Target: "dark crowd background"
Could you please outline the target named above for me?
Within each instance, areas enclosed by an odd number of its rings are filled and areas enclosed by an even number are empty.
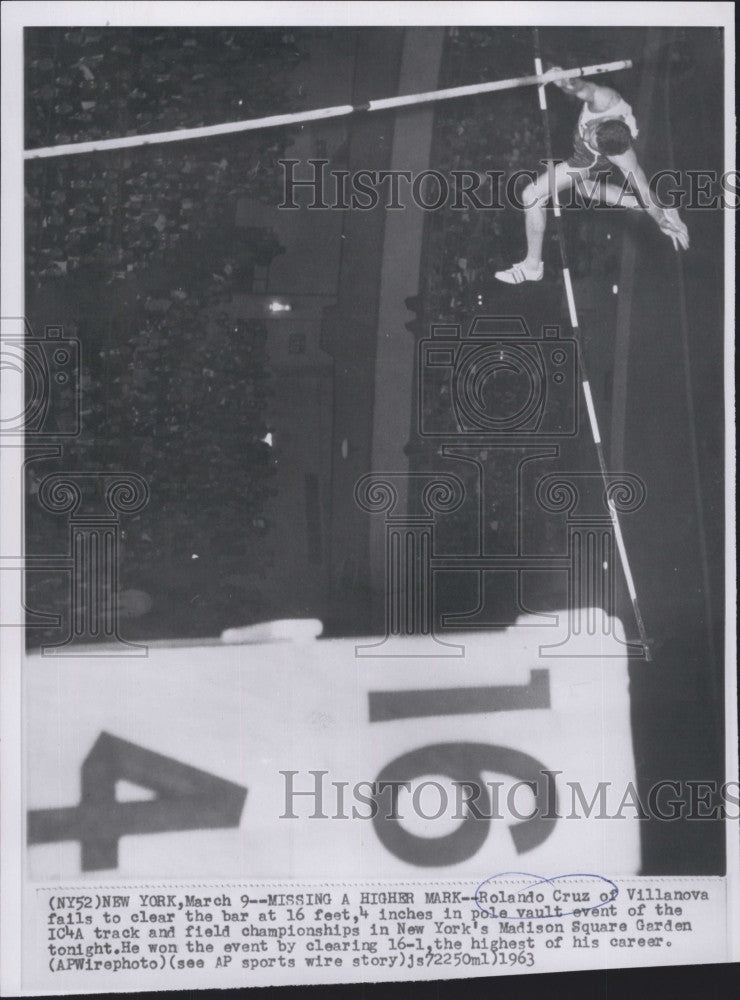
[[[265,412],[272,392],[264,323],[233,320],[225,310],[234,291],[247,287],[255,266],[270,260],[277,248],[234,229],[236,200],[243,196],[275,202],[280,193],[278,164],[293,140],[283,129],[199,142],[29,162],[26,171],[26,268],[27,314],[34,330],[50,315],[63,318],[65,334],[81,340],[82,433],[64,447],[63,469],[137,472],[147,480],[152,496],[144,512],[126,519],[120,561],[121,615],[141,619],[134,631],[157,635],[213,634],[229,624],[267,613],[259,588],[245,582],[244,565],[268,558],[259,546],[268,529],[263,506],[275,489]],[[26,40],[26,148],[196,126],[296,108],[302,98],[281,85],[287,71],[308,57],[294,33],[283,29],[118,29],[28,30]],[[67,527],[37,504],[38,479],[54,469],[51,462],[28,469],[27,551],[41,553],[64,551]],[[28,609],[65,615],[69,605],[68,583],[58,574],[29,573],[27,591]],[[49,641],[59,630],[32,628],[30,642]]]

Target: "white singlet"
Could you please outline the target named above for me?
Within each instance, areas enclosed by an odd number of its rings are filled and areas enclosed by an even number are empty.
[[[599,153],[586,141],[587,128],[593,121],[618,119],[625,122],[629,129],[633,139],[638,137],[638,128],[630,105],[621,98],[605,111],[591,111],[586,103],[584,103],[579,117],[577,126],[578,132],[587,147],[594,153]]]

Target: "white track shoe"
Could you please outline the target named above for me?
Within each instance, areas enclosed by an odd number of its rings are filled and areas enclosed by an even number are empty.
[[[518,284],[528,281],[538,281],[542,280],[544,271],[543,262],[539,263],[538,267],[532,268],[526,266],[526,261],[512,265],[509,269],[501,271],[495,272],[495,278],[502,282],[510,284]]]

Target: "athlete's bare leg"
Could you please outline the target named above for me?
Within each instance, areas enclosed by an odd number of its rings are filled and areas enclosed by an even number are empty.
[[[662,208],[651,202],[645,203],[633,193],[634,189],[627,181],[623,187],[597,180],[581,179],[575,183],[587,206],[597,204],[644,211],[652,218],[662,232],[670,238],[676,250],[689,248],[689,235],[686,225],[682,222],[676,209],[672,208]],[[649,191],[645,191],[644,198],[649,198]]]
[[[521,196],[521,203],[524,207],[525,215],[525,229],[527,241],[527,256],[523,261],[504,271],[495,272],[495,276],[498,280],[511,284],[517,284],[526,281],[539,281],[543,274],[542,253],[546,222],[546,207],[554,192],[558,192],[584,179],[588,173],[588,168],[578,168],[570,167],[565,163],[558,163],[551,171],[547,171],[525,187]]]
[[[642,210],[643,206],[635,194],[631,192],[628,186],[622,187],[598,179],[589,179],[585,177],[576,179],[576,188],[583,198],[585,206],[604,205],[612,207],[619,207],[636,210]]]
[[[552,195],[552,188],[559,192],[575,183],[583,182],[588,173],[588,169],[570,167],[565,163],[558,163],[553,170],[541,174],[534,183],[527,186],[522,195],[522,203],[525,207],[525,228],[527,240],[527,254],[524,265],[531,268],[538,268],[542,260],[542,252],[546,221],[546,206]]]

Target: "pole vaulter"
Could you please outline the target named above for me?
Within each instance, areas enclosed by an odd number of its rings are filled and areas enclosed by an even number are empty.
[[[360,112],[375,112],[500,91],[613,72],[632,68],[631,59],[565,70],[560,69],[546,73],[445,89],[416,94],[377,99],[358,105],[350,104],[193,128],[36,148],[24,151],[24,159],[38,159],[106,151],[216,136],[300,124],[308,122],[346,116]]]

